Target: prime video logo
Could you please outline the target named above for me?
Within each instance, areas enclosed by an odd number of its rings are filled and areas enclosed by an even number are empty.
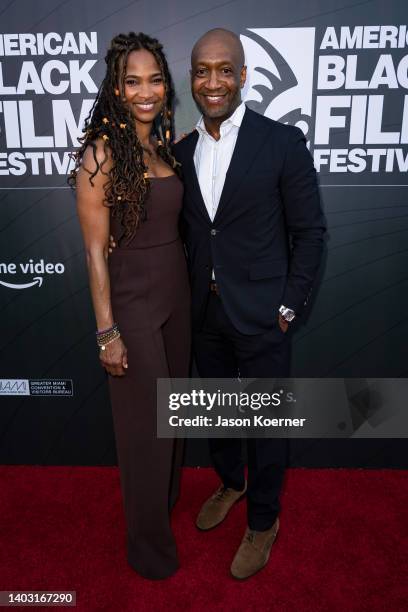
[[[53,263],[49,262],[47,263],[42,259],[36,262],[30,258],[28,262],[16,263],[4,263],[0,262],[0,284],[8,288],[20,290],[36,286],[41,287],[43,282],[43,277],[46,275],[62,275],[65,271],[65,266],[61,262]],[[9,276],[7,281],[1,278],[2,275],[16,275],[30,275],[31,279],[27,282],[17,282],[17,279],[13,279],[13,283]],[[33,276],[35,274],[38,276]]]
[[[373,173],[406,173],[408,169],[408,57],[408,35],[407,26],[379,25],[378,26],[326,27],[323,31],[315,27],[293,28],[270,28],[248,29],[241,37],[245,52],[248,71],[248,79],[243,92],[243,99],[250,108],[275,120],[295,125],[303,130],[314,158],[316,170],[328,173],[360,173],[366,171]]]

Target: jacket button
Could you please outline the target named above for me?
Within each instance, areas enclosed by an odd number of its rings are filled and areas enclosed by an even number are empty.
[[[215,229],[211,229],[211,232],[210,232],[212,236],[215,236],[217,234],[217,230]]]

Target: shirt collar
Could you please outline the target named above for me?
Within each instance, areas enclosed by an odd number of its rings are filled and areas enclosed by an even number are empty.
[[[233,125],[239,128],[240,127],[245,113],[246,107],[244,103],[245,102],[241,102],[234,112],[229,118],[222,122],[220,129],[221,135],[226,126]],[[206,129],[203,115],[201,115],[195,127],[200,133],[204,134],[209,135]]]

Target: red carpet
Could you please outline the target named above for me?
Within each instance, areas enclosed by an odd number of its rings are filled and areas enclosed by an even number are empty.
[[[406,472],[387,470],[289,469],[282,498],[281,529],[268,566],[247,582],[238,583],[229,577],[229,566],[245,528],[245,506],[239,504],[220,528],[206,534],[196,531],[193,522],[201,503],[218,482],[212,470],[185,468],[183,476],[182,495],[174,513],[174,525],[182,567],[176,575],[166,581],[151,582],[139,577],[127,564],[125,553],[125,531],[117,468],[2,466],[0,470],[0,530],[1,537],[0,590],[77,590],[77,610],[88,612],[103,610],[115,612],[173,610],[179,609],[208,612],[215,610],[298,612],[407,611],[407,528],[408,480]]]

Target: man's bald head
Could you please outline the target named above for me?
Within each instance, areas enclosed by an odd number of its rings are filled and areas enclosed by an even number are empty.
[[[195,44],[192,50],[191,57],[192,66],[197,59],[202,51],[214,45],[227,47],[240,68],[245,64],[245,56],[243,46],[238,35],[229,30],[221,28],[215,28],[205,33]]]

